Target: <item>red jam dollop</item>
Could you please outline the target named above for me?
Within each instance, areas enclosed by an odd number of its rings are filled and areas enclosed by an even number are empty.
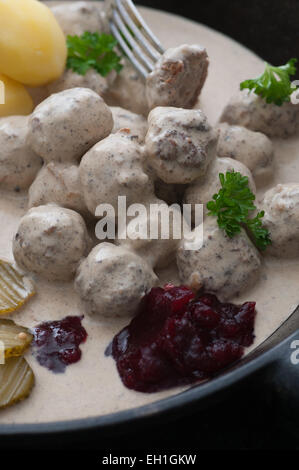
[[[163,288],[152,288],[150,292],[143,297],[136,316],[127,327],[114,337],[112,344],[112,355],[116,362],[119,374],[125,386],[131,389],[143,392],[153,392],[210,378],[216,373],[240,358],[244,352],[244,347],[252,344],[254,337],[255,302],[247,302],[242,305],[235,305],[228,303],[221,303],[214,294],[208,294],[199,295],[196,299],[193,291],[184,286],[167,285]]]
[[[84,316],[68,316],[61,320],[45,322],[40,324],[33,329],[34,338],[33,343],[35,357],[41,365],[56,373],[64,372],[66,366],[79,361],[81,357],[81,351],[79,347],[81,343],[86,341],[87,333],[81,322]]]

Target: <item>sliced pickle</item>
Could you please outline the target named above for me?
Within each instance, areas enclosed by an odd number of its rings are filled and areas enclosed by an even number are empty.
[[[29,298],[35,294],[34,288],[32,284],[25,276],[20,273],[9,263],[0,259],[0,314],[6,314],[12,312],[23,305]]]
[[[18,356],[22,355],[29,346],[33,338],[32,334],[31,334],[27,328],[15,324],[12,320],[0,318],[0,343],[4,349],[4,355],[5,359],[12,357]]]
[[[30,393],[35,381],[33,372],[31,368],[23,357],[12,357],[6,360],[5,364],[0,365],[0,408],[2,408],[13,405],[13,404],[26,398]]]

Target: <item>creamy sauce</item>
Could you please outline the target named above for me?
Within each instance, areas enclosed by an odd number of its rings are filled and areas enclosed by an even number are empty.
[[[43,422],[79,418],[110,413],[143,405],[177,393],[177,389],[155,394],[143,394],[128,390],[122,384],[117,372],[113,359],[104,356],[104,351],[114,335],[127,323],[127,319],[100,321],[95,317],[84,316],[83,324],[89,335],[86,343],[82,345],[82,360],[68,368],[64,374],[54,374],[39,365],[29,352],[27,356],[36,376],[36,385],[30,397],[22,403],[0,412],[0,423],[16,423]],[[200,101],[201,107],[208,117],[211,124],[215,124],[229,98],[238,88],[240,81],[263,72],[263,61],[246,49],[228,38],[205,27],[168,14],[141,8],[142,13],[166,48],[174,47],[183,43],[198,43],[206,47],[210,58],[208,78],[203,90]],[[239,302],[247,300],[257,301],[256,340],[251,349],[255,347],[271,334],[288,316],[299,303],[299,260],[289,260],[273,259],[268,256],[264,259],[261,278],[257,285],[235,300]],[[37,296],[24,307],[13,315],[15,321],[27,326],[31,327],[42,321],[62,318],[68,315],[77,315],[85,313],[78,297],[74,292],[72,284],[49,284],[44,281],[36,280]],[[258,193],[259,199],[266,190],[278,183],[299,182],[299,136],[283,141],[275,139],[275,176]],[[26,211],[26,199],[22,196],[2,193],[0,199],[1,232],[0,241],[0,257],[12,259],[11,244],[12,238],[18,228],[19,219]],[[171,280],[178,283],[176,268],[170,267],[161,274],[161,282]]]

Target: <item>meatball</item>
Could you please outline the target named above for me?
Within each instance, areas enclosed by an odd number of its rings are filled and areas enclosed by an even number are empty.
[[[145,83],[144,79],[141,76],[130,63],[126,58],[123,61],[124,66],[105,95],[105,101],[110,106],[120,106],[137,114],[147,116],[149,110],[146,98]]]
[[[126,196],[128,206],[134,203],[141,203],[153,198],[154,191],[153,184],[143,169],[144,157],[141,147],[138,145],[137,140],[127,129],[111,135],[97,144],[88,152],[83,157],[80,164],[80,175],[85,202],[90,212],[94,215],[98,204],[112,204],[117,218],[118,202],[118,196]]]
[[[163,268],[170,264],[175,258],[175,253],[182,236],[182,216],[179,204],[171,207],[161,200],[152,200],[150,205],[145,212],[140,214],[135,219],[131,220],[124,231],[120,232],[117,244],[128,249],[129,251],[134,252],[147,261],[149,265],[155,268]]]
[[[152,287],[158,283],[158,279],[152,270],[142,258],[124,248],[116,246],[110,243],[105,242],[96,246],[90,253],[86,259],[82,261],[78,269],[75,281],[75,287],[79,294],[88,312],[96,314],[102,317],[129,317],[134,315],[141,299]]]
[[[299,126],[299,106],[292,103],[284,103],[281,107],[274,104],[267,104],[265,100],[253,93],[248,93],[245,89],[232,97],[230,101],[225,108],[220,118],[220,122],[226,122],[232,125],[237,125],[245,127],[253,131],[258,131],[263,133],[270,137],[287,137],[298,132]]]
[[[105,18],[104,14],[99,6],[91,4],[91,2],[82,1],[76,2],[64,3],[50,7],[65,35],[81,35],[87,31],[92,32],[109,33],[109,26]]]
[[[147,121],[144,116],[132,112],[123,108],[119,107],[110,107],[113,116],[114,126],[112,132],[115,133],[120,130],[124,128],[130,129],[131,133],[137,136],[139,144],[143,144],[144,142],[146,133],[148,128]]]
[[[215,218],[209,218],[204,222],[203,233],[203,246],[198,250],[185,250],[185,241],[183,240],[177,254],[177,262],[180,278],[182,283],[197,290],[202,288],[218,295],[224,300],[229,299],[250,287],[258,280],[260,272],[261,262],[258,252],[243,229],[240,233],[231,238],[228,237],[223,230],[219,228]]]
[[[181,45],[181,46],[167,50],[162,56],[156,64],[153,72],[148,75],[146,83],[146,92],[149,108],[152,109],[157,106],[170,106],[186,108],[192,108],[195,104],[206,80],[209,62],[206,50],[198,45]]]
[[[255,132],[239,126],[229,126],[225,123],[218,126],[218,132],[219,136],[217,150],[217,157],[226,157],[238,160],[239,161],[249,168],[257,184],[262,184],[273,175],[273,159],[274,151],[272,142],[267,136],[259,132]]]
[[[34,153],[26,143],[28,131],[28,116],[12,116],[0,119],[0,188],[18,191],[29,187],[42,165],[42,159]]]
[[[188,183],[205,174],[210,163],[215,156],[217,140],[216,134],[209,124],[205,115],[201,110],[187,110],[179,108],[164,107],[159,107],[150,112],[148,119],[149,129],[146,136],[145,147],[148,160],[158,177],[166,183],[174,183],[183,184]]]
[[[79,175],[79,168],[77,165],[57,163],[58,162],[51,162],[45,165],[40,171],[29,189],[29,207],[44,205],[48,203],[54,203],[60,206],[74,210],[85,216],[88,212],[83,197]]]
[[[91,242],[83,219],[78,213],[69,209],[59,207],[55,205],[46,205],[30,209],[21,219],[17,232],[13,240],[13,251],[14,257],[18,265],[23,269],[40,275],[49,280],[65,281],[70,280],[74,277],[79,261],[89,253],[90,245]]]
[[[219,178],[219,173],[225,173],[228,171],[233,171],[241,173],[244,176],[248,176],[249,186],[254,194],[256,190],[255,184],[251,173],[249,169],[239,161],[228,158],[220,158],[216,157],[216,158],[208,170],[207,174],[203,177],[197,180],[191,185],[187,189],[185,193],[185,202],[188,204],[204,204],[204,213],[207,213],[206,205],[221,188],[221,184]]]
[[[53,161],[63,162],[79,160],[87,150],[102,139],[109,135],[113,127],[113,120],[111,111],[100,96],[91,90],[86,88],[74,88],[52,95],[40,104],[34,111],[29,119],[28,143],[36,153],[42,157],[46,162]]]
[[[48,96],[54,93],[57,93],[68,89],[75,88],[87,88],[92,90],[99,95],[103,97],[108,90],[110,83],[112,83],[115,78],[114,72],[112,72],[106,77],[101,76],[97,71],[93,69],[89,69],[85,75],[78,74],[71,70],[66,70],[62,76],[47,86],[47,90]]]
[[[288,184],[279,184],[265,193],[261,207],[265,212],[263,223],[264,227],[269,230],[272,244],[267,247],[267,253],[271,254],[278,257],[285,257],[294,258],[299,256],[299,183],[290,183]]]

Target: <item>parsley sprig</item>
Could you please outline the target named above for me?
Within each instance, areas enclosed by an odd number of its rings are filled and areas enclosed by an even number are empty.
[[[241,231],[241,227],[246,227],[250,234],[255,244],[259,249],[264,250],[271,242],[270,235],[267,229],[262,226],[262,219],[264,215],[264,211],[260,211],[254,218],[249,218],[249,212],[257,210],[254,204],[255,196],[248,186],[248,177],[241,175],[239,172],[229,171],[226,174],[220,173],[219,178],[221,184],[221,188],[218,193],[214,195],[212,200],[207,203],[208,215],[212,216],[216,216],[219,227],[225,231],[227,235],[231,238]]]
[[[259,95],[266,100],[267,103],[274,103],[278,106],[280,106],[285,102],[289,102],[291,94],[296,90],[296,86],[293,86],[289,78],[296,73],[296,66],[297,60],[296,58],[292,58],[284,65],[276,67],[269,64],[270,63],[265,63],[265,69],[264,73],[255,79],[244,80],[240,85],[240,90],[246,89],[253,90],[255,94]]]
[[[68,51],[67,68],[72,70],[81,75],[85,75],[90,68],[94,68],[98,73],[105,77],[114,69],[118,72],[122,69],[121,58],[114,50],[117,45],[117,40],[112,35],[93,33],[87,31],[80,36],[67,36],[67,45]]]

